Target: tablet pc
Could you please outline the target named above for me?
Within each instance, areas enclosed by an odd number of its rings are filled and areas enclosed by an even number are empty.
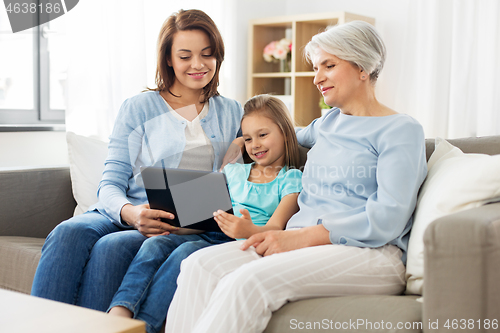
[[[151,209],[163,210],[174,214],[174,220],[162,219],[162,221],[177,227],[201,230],[206,231],[215,231],[222,232],[213,217],[213,212],[221,209],[233,215],[232,206],[225,175],[219,172],[200,171],[181,169],[177,169],[158,167],[141,167],[141,173],[149,203]]]

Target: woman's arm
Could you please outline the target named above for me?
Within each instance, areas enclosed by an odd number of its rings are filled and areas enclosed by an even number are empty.
[[[286,252],[307,247],[331,244],[329,237],[329,231],[322,226],[324,225],[316,225],[297,229],[293,229],[282,231],[269,231],[255,234],[246,240],[241,246],[241,250],[247,250],[251,245],[255,247],[257,253],[261,255],[266,256],[276,253]]]
[[[233,141],[228,148],[228,149],[223,159],[222,165],[221,166],[220,171],[222,171],[227,164],[232,163],[243,163],[243,159],[242,157],[244,153],[245,150],[245,146],[243,137],[239,137],[233,140]]]

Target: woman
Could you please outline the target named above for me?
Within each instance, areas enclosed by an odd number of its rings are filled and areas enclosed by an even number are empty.
[[[263,332],[273,312],[289,301],[313,297],[362,294],[399,294],[404,290],[405,252],[418,190],[426,175],[426,164],[423,129],[415,120],[406,115],[399,114],[378,102],[375,95],[375,83],[385,61],[385,47],[377,32],[367,23],[357,21],[331,28],[315,36],[306,47],[306,55],[313,65],[315,72],[314,83],[322,93],[327,104],[336,107],[297,133],[298,143],[311,148],[303,173],[303,189],[298,198],[300,210],[289,220],[286,231],[270,231],[257,234],[246,240],[221,245],[197,252],[184,261],[178,281],[178,287],[167,317],[167,332]]]
[[[31,290],[33,295],[104,311],[107,309],[131,262],[144,241],[152,236],[166,235],[172,250],[187,241],[197,240],[199,248],[233,240],[222,233],[211,232],[195,235],[176,235],[177,228],[159,220],[174,218],[171,214],[149,208],[140,173],[140,166],[162,165],[166,167],[218,171],[229,143],[237,137],[243,110],[238,102],[219,96],[217,91],[219,70],[224,57],[224,47],[222,38],[215,24],[204,12],[197,10],[180,11],[167,18],[159,33],[156,81],[157,87],[127,100],[123,103],[110,138],[108,157],[98,191],[99,202],[86,213],[72,218],[58,225],[47,238]]]

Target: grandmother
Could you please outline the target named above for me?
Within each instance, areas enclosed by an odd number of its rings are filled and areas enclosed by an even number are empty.
[[[328,113],[297,132],[298,143],[310,149],[303,174],[303,189],[298,198],[300,210],[289,221],[285,231],[273,231],[257,234],[244,241],[227,243],[198,251],[183,262],[178,282],[178,288],[168,314],[166,332],[263,332],[273,312],[288,302],[313,297],[365,294],[398,294],[404,291],[406,250],[418,191],[427,173],[423,130],[420,124],[410,116],[398,113],[378,101],[375,92],[375,84],[384,64],[386,53],[384,44],[374,27],[362,21],[355,21],[342,25],[332,27],[314,36],[305,49],[306,56],[313,66],[315,73],[314,82],[327,104],[333,107]]]

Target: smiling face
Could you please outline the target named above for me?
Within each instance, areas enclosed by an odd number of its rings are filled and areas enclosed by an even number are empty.
[[[185,31],[179,31],[175,34],[172,45],[171,58],[167,61],[168,65],[172,67],[175,73],[175,81],[171,90],[177,94],[181,94],[184,89],[201,90],[211,81],[215,74],[216,68],[216,62],[208,35],[203,30],[187,30]]]
[[[357,66],[347,61],[340,59],[334,55],[330,54],[319,48],[312,58],[313,66],[315,72],[314,83],[322,94],[326,104],[333,107],[344,108],[354,101],[363,81],[367,80],[367,75]]]
[[[265,116],[260,112],[256,112],[242,119],[241,127],[246,150],[250,158],[260,167],[280,167],[284,166],[285,152],[285,146],[284,137],[278,125],[269,118]]]

